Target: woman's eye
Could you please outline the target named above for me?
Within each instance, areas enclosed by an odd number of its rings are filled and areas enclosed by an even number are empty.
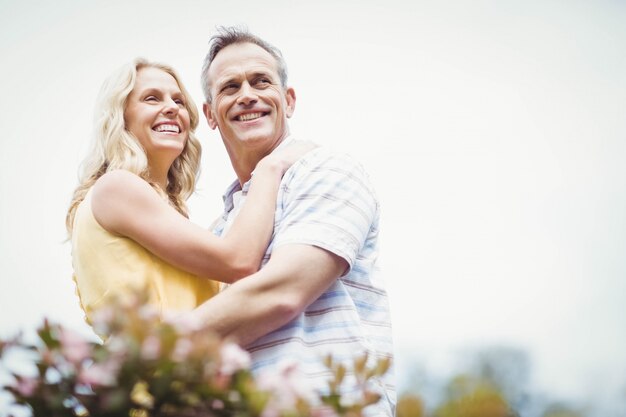
[[[147,96],[145,99],[145,101],[158,101],[157,97],[153,96]]]

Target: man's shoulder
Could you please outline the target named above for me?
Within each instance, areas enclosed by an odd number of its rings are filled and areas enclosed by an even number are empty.
[[[293,178],[315,174],[325,176],[337,175],[339,176],[344,175],[368,177],[365,169],[362,163],[349,153],[326,146],[320,146],[305,155],[288,170],[286,175],[290,173]]]
[[[291,167],[284,175],[281,187],[285,195],[289,195],[299,202],[306,198],[314,201],[313,196],[324,196],[327,202],[352,200],[352,203],[374,207],[378,206],[377,194],[370,178],[363,165],[354,157],[350,154],[327,147],[320,147],[308,153]]]
[[[336,163],[347,162],[360,165],[360,162],[351,154],[345,151],[341,150],[328,146],[319,146],[306,154],[302,159],[306,161],[314,161],[320,163],[330,163],[328,164]]]

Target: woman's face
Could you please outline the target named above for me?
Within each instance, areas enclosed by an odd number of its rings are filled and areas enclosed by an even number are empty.
[[[189,134],[190,124],[190,117],[186,107],[185,98],[176,81],[170,74],[160,69],[152,67],[145,67],[138,70],[135,86],[128,97],[124,116],[126,129],[135,136],[145,150],[147,155],[149,164],[168,164],[167,169],[182,152]]]

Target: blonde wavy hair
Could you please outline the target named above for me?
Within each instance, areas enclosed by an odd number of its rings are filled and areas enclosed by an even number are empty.
[[[71,237],[75,213],[78,206],[84,199],[88,191],[101,176],[107,172],[118,169],[123,169],[134,173],[150,183],[157,192],[166,196],[173,207],[187,218],[186,200],[193,193],[200,169],[201,145],[195,134],[199,119],[197,108],[190,95],[183,85],[173,68],[163,64],[148,61],[142,58],[137,58],[114,73],[105,81],[100,91],[97,101],[94,122],[94,130],[91,150],[81,165],[81,172],[79,176],[79,184],[73,194],[66,218],[66,228]],[[185,105],[190,117],[190,130],[184,149],[168,171],[168,182],[166,190],[149,180],[148,158],[145,151],[135,136],[126,129],[124,115],[127,99],[135,85],[138,71],[147,67],[157,68],[171,75],[176,81],[184,97]]]

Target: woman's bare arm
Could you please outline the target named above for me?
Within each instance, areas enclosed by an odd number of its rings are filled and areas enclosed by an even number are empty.
[[[102,227],[111,232],[132,239],[165,261],[194,274],[224,282],[231,283],[257,271],[272,234],[276,197],[282,176],[289,166],[313,146],[303,146],[288,154],[262,160],[257,167],[245,204],[225,238],[216,237],[209,231],[193,223],[179,213],[145,181],[136,175],[124,170],[117,170],[105,174],[94,185],[92,200],[92,210],[95,218]]]

